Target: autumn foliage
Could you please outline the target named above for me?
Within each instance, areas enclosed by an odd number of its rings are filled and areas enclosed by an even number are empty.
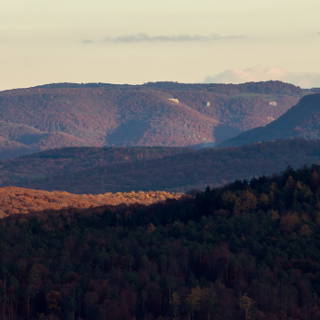
[[[183,194],[157,191],[148,192],[108,193],[92,195],[93,194],[72,194],[67,192],[57,191],[50,192],[46,191],[23,188],[11,187],[5,187],[0,189],[0,217],[2,218],[14,214],[24,214],[38,212],[48,210],[58,210],[68,208],[86,208],[97,207],[105,205],[134,204],[140,204],[149,205],[153,203],[170,199],[179,199]]]

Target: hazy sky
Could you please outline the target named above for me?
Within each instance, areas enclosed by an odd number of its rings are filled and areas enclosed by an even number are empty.
[[[0,64],[1,70],[0,89],[28,86],[52,82],[92,82],[137,83],[164,80],[187,82],[215,81],[234,82],[276,78],[294,82],[307,86],[320,86],[320,24],[319,20],[320,0],[196,0],[90,0],[1,0],[0,21]]]

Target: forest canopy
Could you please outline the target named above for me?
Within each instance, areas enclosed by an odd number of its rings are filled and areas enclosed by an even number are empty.
[[[0,222],[0,312],[2,319],[113,319],[117,320],[136,319],[197,319],[231,320],[235,319],[278,320],[315,320],[320,318],[319,300],[320,296],[320,167],[314,166],[298,170],[289,169],[279,176],[257,178],[250,181],[237,181],[223,188],[206,190],[191,197],[148,206],[139,205],[97,208],[84,210],[68,209],[57,212],[7,217]]]

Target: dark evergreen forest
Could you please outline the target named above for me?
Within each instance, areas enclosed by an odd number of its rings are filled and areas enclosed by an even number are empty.
[[[45,212],[28,216],[11,216],[0,221],[0,318],[7,320],[33,319],[100,320],[166,320],[170,319],[195,320],[320,320],[320,167],[314,166],[299,170],[287,169],[281,176],[262,177],[248,181],[239,181],[219,189],[210,189],[185,198],[149,206],[134,205],[80,210],[67,210],[56,212]]]

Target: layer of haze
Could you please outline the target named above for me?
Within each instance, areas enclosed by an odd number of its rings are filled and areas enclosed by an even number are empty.
[[[2,0],[0,14],[0,65],[1,69],[0,90],[52,82],[93,82],[136,83],[165,80],[185,82],[200,82],[213,79],[229,82],[242,81],[233,76],[251,70],[258,70],[258,74],[253,74],[254,80],[269,77],[260,70],[272,70],[276,67],[289,73],[293,82],[299,83],[300,75],[311,76],[310,85],[320,85],[320,75],[319,55],[320,49],[319,0],[227,0],[223,1],[211,0],[138,0],[134,1],[124,0],[56,0]]]

